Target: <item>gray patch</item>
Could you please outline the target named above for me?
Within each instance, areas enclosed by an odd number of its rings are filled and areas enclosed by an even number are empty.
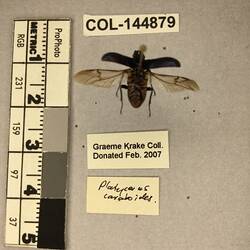
[[[68,123],[68,108],[46,108],[44,111],[44,118],[43,139],[43,151],[56,152],[67,152],[67,145]]]
[[[49,152],[45,152],[44,154],[43,152],[42,183],[42,193],[41,191],[42,198],[65,198],[66,185],[67,173],[67,153]]]

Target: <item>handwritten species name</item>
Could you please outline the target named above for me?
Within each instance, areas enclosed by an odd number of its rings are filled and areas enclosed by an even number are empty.
[[[112,185],[111,181],[103,180],[100,184],[98,188],[98,191],[104,191],[104,195],[103,198],[105,199],[109,199],[117,201],[135,201],[139,200],[151,202],[153,197],[152,195],[148,194],[150,186],[151,185],[137,186],[139,187],[133,186],[123,186],[125,187],[119,186],[121,185],[117,183]]]

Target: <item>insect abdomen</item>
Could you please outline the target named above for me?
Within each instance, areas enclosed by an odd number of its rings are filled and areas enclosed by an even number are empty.
[[[147,75],[145,72],[141,72],[143,73],[139,75],[134,71],[130,71],[128,75],[127,86],[128,84],[128,98],[131,104],[134,108],[139,108],[142,104],[144,101],[146,97],[147,88],[147,84],[148,78],[147,80]]]

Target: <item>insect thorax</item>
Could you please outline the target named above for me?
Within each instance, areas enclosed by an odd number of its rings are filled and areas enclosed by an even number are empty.
[[[128,74],[128,85],[131,84],[138,85],[142,86],[147,85],[148,75],[147,71],[145,70],[132,69]]]

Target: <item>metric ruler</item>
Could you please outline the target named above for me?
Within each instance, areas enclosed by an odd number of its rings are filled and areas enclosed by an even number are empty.
[[[69,74],[70,46],[70,19],[54,19],[40,20],[15,20],[14,25],[14,39],[11,86],[9,142],[6,211],[6,225],[5,244],[11,246],[25,246],[41,248],[65,249],[65,225],[66,203],[67,151]]]

